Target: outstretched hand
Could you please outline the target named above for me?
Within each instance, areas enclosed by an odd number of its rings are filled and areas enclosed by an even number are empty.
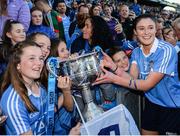
[[[116,69],[117,66],[116,65],[113,61],[111,57],[109,56],[104,52],[102,52],[103,54],[103,60],[102,60],[100,65],[102,69],[103,68],[105,67],[111,69],[113,72],[115,68]]]
[[[115,78],[113,77],[117,76],[111,72],[107,70],[103,67],[100,69],[102,69],[102,73],[100,75],[95,81],[92,85],[95,85],[105,83],[113,83]]]

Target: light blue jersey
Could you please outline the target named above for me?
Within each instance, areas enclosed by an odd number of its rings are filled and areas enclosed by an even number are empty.
[[[25,105],[20,96],[14,89],[11,85],[10,85],[3,95],[0,103],[4,114],[8,116],[5,125],[7,135],[18,135],[29,131],[30,130],[32,131],[34,135],[46,134],[45,133],[45,128],[47,124],[46,113],[47,115],[47,95],[45,89],[41,88],[40,91],[40,96],[37,96],[34,94],[29,90],[28,91],[28,95],[30,99],[33,104],[38,110],[38,112],[29,113]]]
[[[168,43],[161,40],[155,39],[149,55],[145,55],[140,47],[134,49],[132,56],[132,63],[136,63],[138,67],[139,73],[139,79],[143,79],[145,80],[151,71],[153,72],[157,72],[162,73],[165,75],[164,76],[160,82],[154,87],[145,93],[145,95],[151,102],[165,107],[180,108],[180,83],[178,79],[177,66],[177,55],[176,51],[173,46],[172,46]]]

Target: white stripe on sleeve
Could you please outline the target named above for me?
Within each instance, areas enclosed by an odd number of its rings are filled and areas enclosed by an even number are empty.
[[[8,117],[9,117],[16,132],[19,134],[20,131],[17,127],[17,126],[14,121],[13,114],[11,111],[11,106],[13,105],[9,104],[13,101],[12,96],[13,98],[15,94],[14,90],[12,90],[9,96],[7,101],[7,105]]]
[[[27,130],[27,129],[21,115],[19,111],[18,105],[19,101],[19,94],[16,99],[16,108],[18,116],[20,120],[20,123],[22,124],[20,124],[23,129],[23,133],[28,131]]]
[[[9,103],[9,105],[8,103],[10,110],[9,108],[9,113],[12,124],[15,129],[17,134],[21,134],[28,131],[27,130],[27,129],[23,121],[21,114],[20,114],[18,105],[19,101],[19,97],[15,91],[14,90],[11,92],[15,92],[12,94],[12,98]]]
[[[172,53],[172,49],[168,46],[160,44],[160,46],[164,51],[163,59],[161,65],[159,69],[159,72],[166,73],[167,69],[167,67],[171,58]]]

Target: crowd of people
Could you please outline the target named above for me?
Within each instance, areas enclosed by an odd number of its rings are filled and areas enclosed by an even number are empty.
[[[38,134],[47,134],[48,93],[48,70],[46,67],[46,63],[49,57],[56,57],[60,60],[67,60],[78,56],[83,53],[90,53],[97,45],[101,47],[103,51],[103,58],[100,65],[101,70],[101,74],[91,86],[94,102],[105,111],[109,110],[120,104],[124,104],[132,115],[142,134],[150,135],[165,134],[180,134],[180,81],[180,14],[158,8],[138,4],[137,0],[132,3],[119,2],[117,3],[108,3],[108,1],[93,1],[87,2],[79,0],[69,3],[63,0],[0,0],[0,19],[0,127],[0,134],[17,135]],[[55,103],[53,135],[80,135],[81,120],[76,107],[73,101],[72,94],[77,101],[81,110],[83,112],[85,103],[81,93],[81,88],[73,88],[70,77],[59,75],[56,88],[57,98]],[[142,115],[137,113],[141,110],[138,103],[139,98],[143,98],[141,102],[143,111]]]

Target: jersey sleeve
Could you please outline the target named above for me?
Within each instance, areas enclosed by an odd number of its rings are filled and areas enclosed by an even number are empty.
[[[177,61],[177,54],[174,48],[169,46],[164,46],[166,47],[163,47],[161,51],[158,54],[156,58],[158,59],[154,62],[154,64],[153,71],[156,72],[158,72],[169,75],[174,76],[175,71],[177,64],[176,65]]]
[[[137,64],[138,59],[139,57],[138,58],[139,53],[138,52],[139,48],[137,48],[133,50],[131,57],[131,65],[133,63]]]
[[[13,94],[10,101],[10,99],[7,100],[7,110],[8,118],[7,123],[12,127],[11,129],[15,131],[13,133],[17,135],[22,134],[31,130],[30,123],[29,119],[28,112],[23,102],[20,98],[20,96],[15,93],[14,92],[14,96]]]

